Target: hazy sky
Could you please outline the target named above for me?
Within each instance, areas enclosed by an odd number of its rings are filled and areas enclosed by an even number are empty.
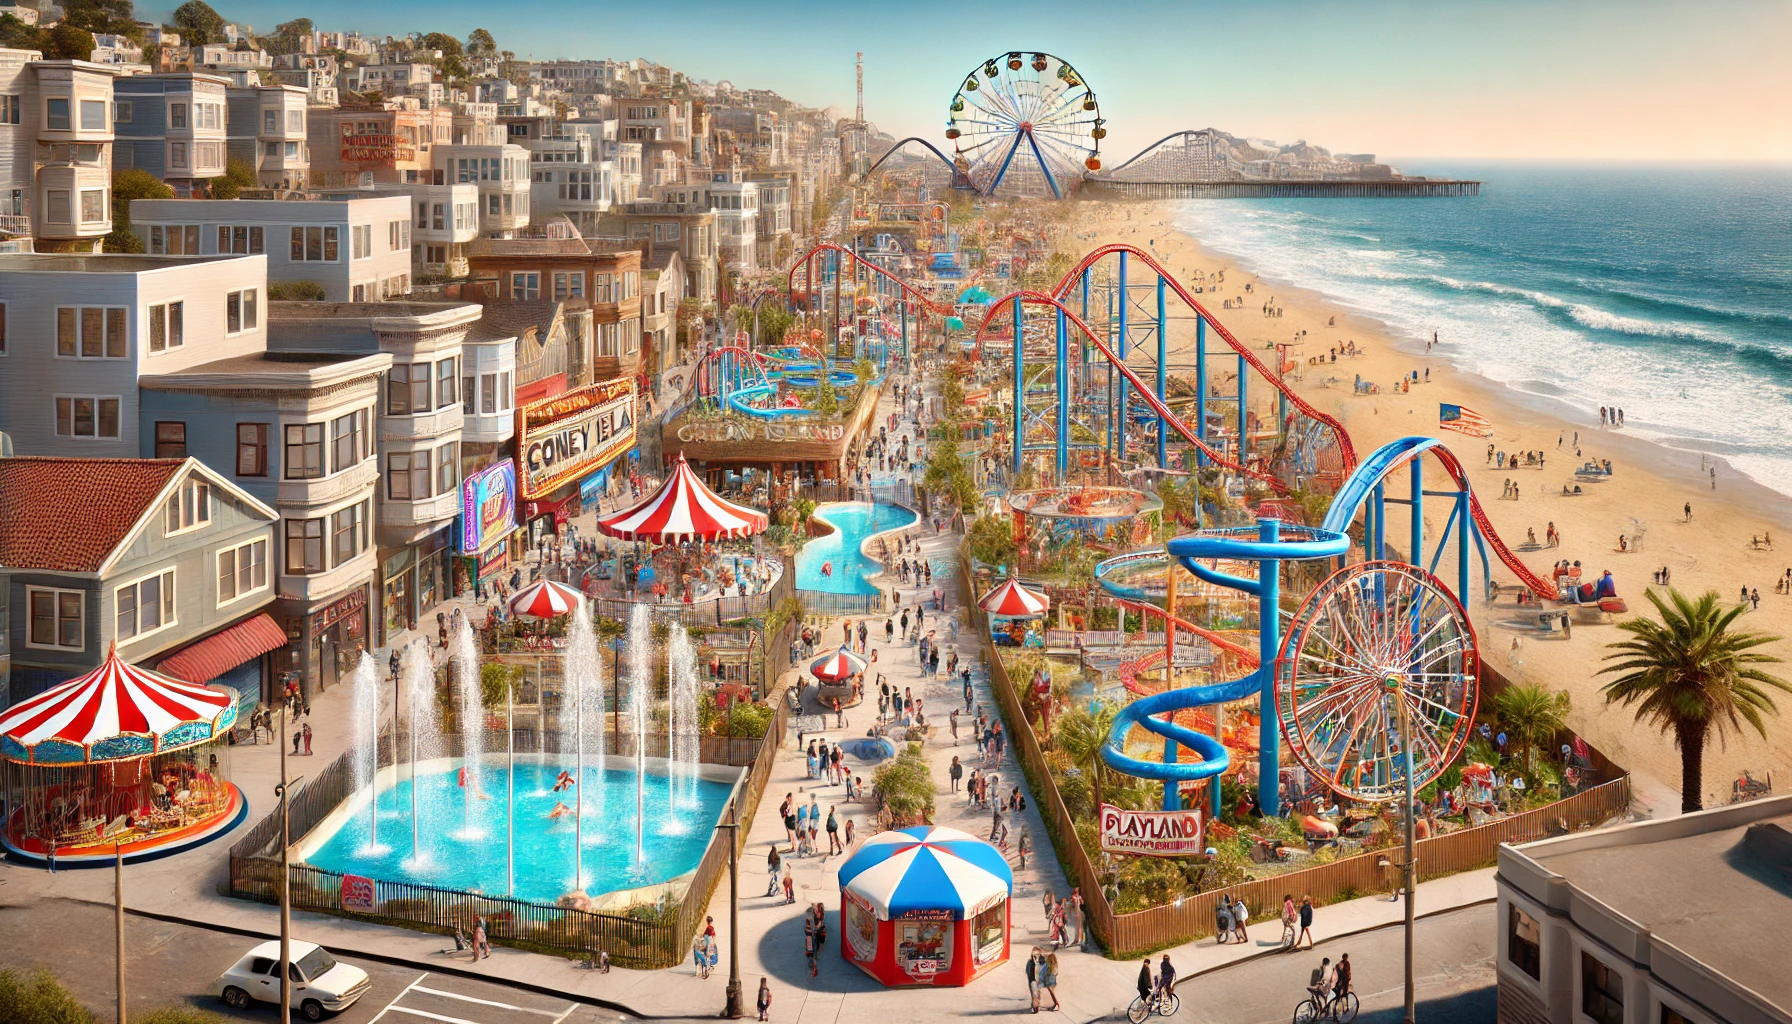
[[[1697,2],[1364,2],[1089,0],[1085,2],[726,2],[584,3],[577,0],[385,0],[212,0],[221,13],[264,30],[304,13],[320,27],[378,34],[439,30],[462,37],[476,25],[490,29],[503,48],[532,57],[650,58],[701,78],[772,89],[800,102],[851,109],[854,50],[866,52],[866,115],[886,131],[942,142],[946,109],[958,81],[984,59],[1015,49],[1046,49],[1075,65],[1097,91],[1108,126],[1110,163],[1177,129],[1208,127],[1286,142],[1302,138],[1331,149],[1410,161],[1421,157],[1792,160],[1792,1],[1704,0]]]

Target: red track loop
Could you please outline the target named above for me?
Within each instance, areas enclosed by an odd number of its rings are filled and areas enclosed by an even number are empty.
[[[825,251],[835,251],[843,254],[856,263],[887,279],[899,287],[903,293],[917,302],[925,312],[942,317],[951,315],[952,309],[938,305],[925,294],[883,268],[862,258],[851,250],[833,243],[820,243],[795,261],[787,273],[787,286],[791,295],[797,295],[794,279],[797,272]],[[804,291],[805,300],[809,299],[808,292]]]

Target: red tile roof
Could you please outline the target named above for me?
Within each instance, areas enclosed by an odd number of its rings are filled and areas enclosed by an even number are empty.
[[[178,459],[95,459],[21,457],[0,459],[0,566],[83,572],[96,572],[148,510],[151,502],[185,463]]]
[[[221,630],[162,661],[156,668],[157,672],[191,683],[205,683],[255,658],[285,646],[289,642],[286,633],[269,615],[263,613]]]

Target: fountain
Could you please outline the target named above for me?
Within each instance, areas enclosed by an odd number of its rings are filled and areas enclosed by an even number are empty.
[[[602,781],[606,767],[603,722],[605,703],[601,659],[588,605],[583,600],[570,617],[564,665],[565,689],[573,702],[576,755],[574,887],[584,889],[583,849],[583,818],[588,809],[601,819],[603,810]],[[595,800],[587,800],[586,754],[589,747],[594,750],[599,783]]]
[[[411,866],[420,868],[429,862],[420,842],[419,793],[417,766],[421,756],[436,756],[440,751],[440,732],[436,712],[435,676],[429,648],[425,641],[417,640],[405,649],[402,659],[403,680],[408,693],[410,734],[412,849]]]
[[[689,810],[694,806],[699,759],[698,685],[695,654],[686,629],[680,624],[673,624],[667,649],[669,684],[668,746],[669,760],[668,785],[669,806],[675,810]],[[683,828],[681,816],[674,812],[668,819],[669,827]]]
[[[653,659],[651,614],[648,605],[638,603],[633,606],[627,635],[629,656],[630,712],[632,716],[635,748],[636,830],[636,870],[643,870],[645,865],[642,823],[645,819],[644,782],[646,774],[645,754]]]
[[[476,640],[466,615],[458,614],[453,617],[450,645],[452,672],[458,689],[460,725],[463,748],[463,829],[465,838],[479,839],[485,833],[476,820],[478,802],[485,797],[482,781],[486,714],[483,704],[481,671]]]
[[[378,836],[378,789],[377,784],[380,693],[380,674],[372,656],[364,651],[352,675],[355,729],[355,741],[357,745],[356,772],[358,784],[368,787],[369,840],[365,851],[371,854],[383,852]]]

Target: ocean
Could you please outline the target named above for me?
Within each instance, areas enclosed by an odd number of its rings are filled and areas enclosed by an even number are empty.
[[[1248,200],[1187,202],[1178,209],[1177,226],[1265,277],[1316,290],[1418,342],[1437,334],[1444,344],[1436,353],[1528,397],[1570,405],[1583,423],[1597,424],[1600,405],[1623,408],[1627,431],[1685,451],[1713,454],[1767,486],[1792,496],[1792,298],[1792,166],[1466,164],[1426,162],[1411,172],[1483,180],[1479,198],[1390,200]]]

